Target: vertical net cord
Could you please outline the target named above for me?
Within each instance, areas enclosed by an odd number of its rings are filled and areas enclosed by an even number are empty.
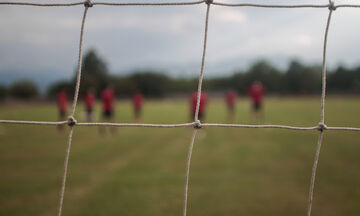
[[[209,13],[210,9],[210,5],[211,4],[207,3],[207,8],[206,13],[205,24],[204,39],[203,50],[201,66],[199,80],[198,84],[197,101],[195,114],[194,119],[195,117],[195,121],[198,121],[198,117],[200,105],[200,100],[202,88],[203,75],[205,62],[206,51],[207,41],[208,25]]]
[[[325,106],[326,88],[326,56],[327,44],[327,40],[330,23],[333,10],[331,9],[330,8],[325,32],[323,49],[322,72],[322,86],[321,105],[321,118],[320,123],[323,124],[324,124],[325,120]]]
[[[80,86],[81,75],[82,61],[82,50],[84,34],[84,29],[86,17],[88,9],[88,6],[85,6],[85,8],[82,21],[80,35],[79,49],[78,56],[78,61],[77,74],[75,91],[73,101],[72,107],[71,116],[73,116],[75,112],[78,99],[79,92]]]
[[[197,94],[197,101],[195,114],[194,119],[195,117],[195,122],[198,122],[198,117],[200,105],[200,101],[202,85],[203,75],[205,62],[206,48],[207,43],[208,23],[210,7],[210,3],[206,2],[207,5],[205,22],[204,39],[201,66],[199,80]],[[185,184],[184,195],[184,199],[183,216],[186,216],[187,214],[188,191],[189,183],[190,167],[191,163],[191,159],[194,143],[196,137],[197,131],[201,126],[200,124],[195,126],[193,132],[191,140],[187,157],[186,170]]]
[[[58,212],[57,216],[61,216],[62,212],[63,201],[65,189],[66,181],[67,171],[69,158],[71,146],[72,141],[73,127],[71,127],[68,139],[67,145],[66,154],[64,162],[64,169],[62,178],[62,182],[60,196]]]
[[[323,131],[320,131],[319,137],[318,140],[316,152],[312,169],[311,184],[310,182],[309,196],[308,207],[307,216],[311,216],[312,203],[313,199],[313,195],[315,180],[317,167],[320,153],[322,141],[323,139]]]
[[[184,199],[183,216],[186,216],[187,214],[187,207],[188,193],[189,177],[190,171],[191,159],[193,148],[195,138],[197,133],[197,129],[194,129],[190,144],[188,153],[187,157],[186,170],[186,180],[185,184]]]
[[[81,72],[82,56],[82,51],[83,35],[86,16],[88,10],[88,6],[85,6],[81,27],[80,36],[79,48],[78,67],[76,85],[74,98],[72,108],[70,119],[73,121],[73,115],[74,115],[77,103],[80,85]],[[59,205],[58,212],[58,216],[61,216],[62,212],[63,202],[66,184],[66,181],[68,166],[69,159],[72,140],[73,131],[74,129],[73,124],[69,124],[70,128],[66,152],[64,163],[64,169],[62,179],[62,183],[61,187]]]
[[[322,86],[321,107],[321,119],[319,124],[320,128],[320,132],[317,145],[314,161],[312,171],[310,186],[309,192],[309,196],[308,207],[307,216],[311,216],[312,203],[313,199],[313,194],[317,167],[323,138],[324,128],[325,106],[326,84],[326,57],[327,39],[329,28],[330,23],[333,10],[331,7],[329,7],[329,13],[326,26],[324,40],[323,52],[322,73]],[[330,5],[333,3],[330,0]]]

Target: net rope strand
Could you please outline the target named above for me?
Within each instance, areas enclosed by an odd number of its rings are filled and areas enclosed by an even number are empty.
[[[193,151],[193,147],[197,132],[197,130],[201,128],[201,124],[198,118],[200,105],[201,98],[202,84],[204,69],[206,52],[207,42],[208,28],[208,24],[210,8],[210,4],[213,0],[207,0],[206,3],[205,27],[204,32],[203,51],[202,55],[200,72],[198,85],[197,96],[197,100],[195,114],[194,118],[195,120],[194,125],[194,129],[192,137],[189,148],[186,166],[185,186],[184,195],[184,201],[183,216],[186,216],[187,214],[188,192],[189,182],[190,169],[192,152]]]
[[[68,166],[69,159],[71,146],[72,140],[73,131],[74,127],[72,126],[71,126],[68,139],[67,144],[66,152],[64,162],[64,166],[62,180],[60,195],[59,201],[58,214],[56,215],[61,216],[62,212],[63,203],[65,190],[66,185],[66,181]]]
[[[71,113],[71,116],[75,116],[74,115],[76,109],[78,98],[79,93],[81,76],[82,62],[82,52],[84,33],[84,29],[86,17],[88,10],[90,4],[91,6],[91,2],[90,1],[86,1],[88,2],[84,3],[85,7],[82,20],[80,32],[79,49],[78,53],[78,57],[77,74],[75,91],[74,96]]]
[[[360,131],[360,128],[352,127],[329,127],[325,125],[325,108],[326,86],[326,57],[327,39],[332,12],[338,8],[360,8],[360,5],[344,4],[336,5],[330,0],[328,5],[301,4],[297,5],[256,4],[243,3],[237,4],[214,2],[211,0],[207,0],[187,2],[127,2],[122,3],[106,2],[92,2],[88,0],[86,1],[67,3],[53,3],[49,4],[45,3],[21,2],[0,2],[0,5],[11,5],[53,7],[76,6],[81,5],[85,6],[80,32],[78,63],[74,97],[71,112],[68,121],[59,121],[55,122],[45,121],[0,120],[1,124],[47,125],[51,126],[58,125],[64,125],[66,124],[70,126],[70,130],[68,138],[64,163],[64,169],[60,194],[58,216],[61,216],[65,189],[66,185],[66,179],[70,154],[74,126],[99,126],[122,127],[157,127],[161,128],[184,127],[189,127],[193,125],[194,129],[189,148],[186,165],[186,168],[183,215],[186,216],[187,212],[188,190],[191,160],[192,152],[198,128],[204,127],[223,127],[246,128],[267,128],[297,130],[319,130],[320,132],[317,144],[315,156],[312,171],[309,193],[308,211],[306,215],[311,216],[311,212],[316,172],[320,154],[321,146],[325,130],[354,131]],[[203,51],[199,79],[197,95],[197,104],[194,122],[177,124],[149,124],[127,123],[91,122],[85,122],[77,123],[73,116],[74,116],[78,100],[81,78],[82,56],[82,50],[85,22],[88,8],[94,5],[115,6],[171,6],[194,5],[201,4],[206,2],[207,8],[206,12]],[[323,51],[322,72],[321,116],[320,122],[317,126],[309,127],[301,127],[282,125],[256,125],[234,124],[205,123],[201,124],[198,118],[204,69],[207,40],[208,25],[209,13],[211,4],[219,6],[236,7],[278,8],[329,8],[329,13],[325,31]]]
[[[270,8],[288,8],[286,9],[295,8],[327,8],[328,6],[328,4],[320,4],[322,5],[310,4],[292,5],[283,5],[259,4],[239,3],[241,4],[230,3],[214,2],[212,4],[219,6],[234,7],[251,7]]]
[[[48,121],[31,121],[15,120],[0,120],[0,124],[17,124],[34,125],[64,125],[68,123],[68,121],[56,121],[58,122],[52,121],[54,122]]]
[[[199,129],[194,128],[191,140],[189,147],[187,158],[186,167],[185,185],[184,194],[184,203],[183,212],[183,216],[186,216],[187,214],[188,193],[189,181],[190,169],[191,163],[191,159],[194,143],[196,137],[197,131]]]
[[[199,119],[198,118],[200,105],[201,97],[202,85],[205,62],[206,52],[207,43],[208,27],[209,14],[210,10],[210,1],[208,2],[207,3],[206,13],[205,22],[204,39],[203,46],[203,50],[201,64],[199,79],[198,84],[197,96],[197,100],[195,114],[194,118],[196,123]]]
[[[146,127],[165,128],[188,127],[194,126],[198,123],[195,122],[174,124],[161,124],[139,123],[121,123],[99,122],[77,122],[76,125],[79,126],[96,126],[119,127],[133,127],[148,128]],[[224,127],[241,128],[264,129],[278,129],[301,130],[319,130],[319,126],[306,127],[304,126],[277,125],[258,125],[236,124],[209,123],[202,123],[201,126],[204,127]],[[32,121],[10,120],[0,120],[0,124],[13,124],[36,125],[50,125],[48,126],[64,125],[68,124],[68,121],[49,122],[45,121]],[[349,131],[360,131],[360,128],[352,127],[332,127],[328,126],[324,129],[328,130]]]
[[[319,137],[318,139],[314,161],[312,169],[312,173],[310,183],[309,196],[308,205],[307,216],[311,216],[312,205],[313,199],[313,194],[315,182],[317,167],[319,159],[320,153],[323,137],[323,131],[320,131]]]
[[[323,137],[324,130],[327,126],[325,124],[325,108],[326,86],[326,61],[327,41],[328,35],[332,14],[333,10],[335,10],[334,3],[330,0],[329,1],[329,12],[326,25],[324,39],[323,51],[322,70],[322,84],[321,105],[321,113],[319,127],[320,132],[316,149],[316,151],[313,165],[311,178],[310,183],[309,195],[308,206],[307,216],[311,216],[311,212],[313,199],[313,195],[316,175],[317,167],[319,159]]]
[[[204,0],[200,1],[188,2],[152,2],[134,3],[125,3],[107,2],[94,2],[94,5],[114,6],[181,6],[192,5],[201,4],[205,2]]]
[[[91,3],[90,0],[89,0],[83,5],[85,6],[82,19],[80,33],[79,48],[78,65],[77,76],[75,92],[73,102],[71,114],[69,118],[70,133],[69,132],[68,142],[64,164],[64,170],[62,180],[62,184],[61,188],[59,205],[58,212],[58,216],[61,216],[62,212],[63,202],[66,184],[66,180],[68,167],[68,163],[69,159],[72,140],[72,136],[74,128],[75,123],[76,125],[76,120],[74,120],[74,115],[77,104],[80,85],[81,76],[82,54],[82,50],[84,34],[84,29],[86,17],[88,10],[89,7],[91,7]]]
[[[327,21],[326,26],[324,38],[322,62],[322,84],[321,103],[321,117],[320,124],[324,124],[325,120],[325,106],[326,88],[326,65],[326,57],[327,45],[327,41],[329,29],[330,24],[333,10],[335,10],[331,7],[334,5],[330,4],[329,8],[329,12]]]
[[[267,4],[255,4],[245,3],[237,4],[217,2],[210,3],[217,6],[236,7],[247,7],[270,8],[290,8],[288,9],[295,8],[327,8],[330,4],[309,4],[289,5]],[[201,4],[207,1],[203,1],[183,2],[125,2],[121,3],[111,2],[93,2],[93,5],[116,6],[179,6],[192,5]],[[26,6],[50,7],[77,6],[82,5],[88,1],[80,1],[82,2],[64,3],[44,3],[22,2],[0,2],[0,5],[6,5],[13,6],[11,5]],[[337,8],[360,8],[360,5],[350,4],[340,4],[334,7]]]
[[[204,0],[200,0],[202,1],[184,2],[126,2],[122,3],[110,2],[92,2],[92,5],[116,6],[179,6],[192,5],[201,4],[205,2]],[[82,2],[66,3],[49,3],[51,4],[43,3],[22,2],[0,2],[0,5],[13,5],[28,6],[49,7],[55,7],[74,6],[83,5],[89,2],[87,1],[80,1]]]
[[[57,7],[74,6],[82,5],[86,2],[82,2],[66,3],[51,3],[49,4],[45,3],[41,3],[23,2],[0,2],[0,5],[6,5],[13,6],[11,5],[24,6],[30,6],[47,7]]]

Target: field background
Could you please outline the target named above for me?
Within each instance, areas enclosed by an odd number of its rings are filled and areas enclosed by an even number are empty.
[[[189,215],[306,215],[310,177],[318,135],[318,131],[293,131],[273,129],[202,128],[198,134],[194,148],[190,174]],[[104,137],[99,134],[97,127],[75,127],[70,157],[68,178],[62,215],[182,215],[186,156],[192,132],[191,128],[160,129],[156,128],[117,128],[116,134],[106,133]],[[0,215],[56,215],[58,203],[68,130],[61,134],[52,126],[7,125],[1,124],[0,129]],[[325,131],[324,141],[320,157],[314,195],[313,215],[360,215],[360,133]],[[265,101],[265,123],[301,126],[316,126],[320,118],[320,97],[312,98],[299,97],[297,98],[270,98]],[[187,100],[166,100],[164,101],[147,101],[144,108],[143,123],[181,123],[190,121]],[[360,99],[353,97],[329,97],[326,103],[326,125],[331,126],[349,126],[360,127]],[[18,105],[0,105],[0,119],[35,120],[57,120],[57,112],[55,104],[16,104]],[[223,101],[219,99],[212,99],[209,104],[205,121],[226,123],[226,110]],[[116,107],[116,118],[118,122],[131,122],[133,117],[130,101],[120,101]],[[253,123],[250,119],[250,102],[242,98],[237,104],[236,123]],[[77,110],[76,118],[80,120],[84,109],[81,104]]]

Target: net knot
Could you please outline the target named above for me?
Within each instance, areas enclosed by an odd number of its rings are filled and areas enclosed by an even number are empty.
[[[316,128],[320,131],[323,131],[327,129],[327,126],[323,123],[319,123],[318,126],[318,128]]]
[[[205,3],[209,5],[213,3],[213,0],[205,0]]]
[[[72,127],[72,126],[76,125],[77,122],[73,116],[70,116],[69,115],[67,124]]]
[[[202,126],[200,120],[196,120],[194,123],[194,127],[195,129],[199,129],[203,127]]]
[[[336,9],[336,7],[333,1],[330,1],[328,8],[330,10],[335,11]]]
[[[84,2],[84,6],[87,7],[93,7],[93,2],[92,4],[91,0],[87,0]]]

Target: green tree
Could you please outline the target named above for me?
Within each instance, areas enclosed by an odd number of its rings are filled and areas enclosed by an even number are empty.
[[[110,80],[112,80],[111,84],[113,85],[116,96],[121,97],[129,97],[134,94],[137,90],[137,88],[135,82],[131,78],[127,77],[123,77],[119,78],[114,77]]]
[[[95,88],[98,94],[104,88],[105,88],[109,81],[109,77],[108,70],[107,66],[105,62],[102,58],[100,58],[96,51],[97,50],[91,49],[84,55],[82,66],[82,70],[81,83],[80,94],[82,95],[90,88]],[[76,74],[75,76],[75,82],[76,80]]]
[[[308,66],[304,65],[298,61],[294,60],[290,64],[285,76],[286,84],[286,89],[288,92],[297,94],[302,93],[317,93],[321,91],[321,68],[317,66]]]
[[[169,82],[169,87],[168,91],[172,93],[189,93],[196,90],[197,88],[198,83],[198,79],[196,78],[180,78],[176,79],[171,79]],[[206,83],[206,82],[207,81],[203,82]]]
[[[22,80],[24,81],[15,82],[10,88],[10,93],[13,97],[21,99],[30,99],[35,97],[38,96],[38,90],[36,85],[31,81],[27,80]]]
[[[344,93],[348,92],[355,93],[359,93],[360,91],[360,67],[352,69],[349,69],[343,66],[339,66],[334,72],[329,74],[328,79],[328,88],[330,92]]]
[[[1,85],[0,86],[0,101],[4,100],[7,96],[8,94],[8,90],[5,86]]]
[[[269,63],[266,61],[262,60],[255,63],[251,66],[249,70],[244,76],[244,82],[242,82],[243,87],[247,87],[251,85],[255,80],[261,81],[265,87],[266,87],[269,92],[278,92],[282,90],[283,90],[283,81],[284,75],[278,69],[274,67]]]
[[[130,77],[130,78],[134,83],[136,87],[136,90],[139,91],[146,96],[155,97],[160,97],[164,96],[169,88],[169,84],[170,80],[166,75],[162,74],[155,73],[150,71],[146,71],[144,72],[138,72]]]
[[[59,81],[50,86],[47,92],[47,94],[48,98],[53,99],[55,99],[58,93],[62,90],[64,90],[67,94],[69,96],[73,96],[74,92],[74,86],[71,82],[65,81]]]

